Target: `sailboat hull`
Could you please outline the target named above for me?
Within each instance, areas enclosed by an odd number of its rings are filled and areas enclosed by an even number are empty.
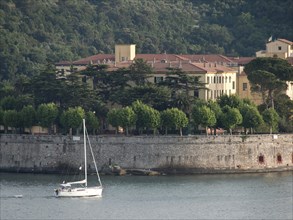
[[[88,187],[86,188],[79,188],[61,189],[56,189],[55,192],[55,196],[58,197],[102,197],[102,192],[103,188],[101,187]]]

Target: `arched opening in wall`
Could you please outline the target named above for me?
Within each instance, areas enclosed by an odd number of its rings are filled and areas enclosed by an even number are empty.
[[[282,158],[281,154],[277,154],[277,163],[282,163]]]
[[[258,156],[258,162],[261,164],[265,163],[264,162],[264,156],[262,154]]]

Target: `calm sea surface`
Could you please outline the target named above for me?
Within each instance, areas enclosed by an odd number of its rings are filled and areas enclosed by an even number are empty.
[[[128,176],[121,177],[115,176],[102,176],[102,181],[104,185],[103,197],[83,199],[71,198],[54,198],[53,191],[63,179],[60,175],[9,174],[0,172],[0,219],[120,219],[293,219],[292,197],[293,192],[293,172],[283,172],[281,173],[252,174],[209,175],[148,177]],[[90,175],[89,179],[92,184],[96,178]],[[15,198],[14,195],[23,195],[23,198]]]

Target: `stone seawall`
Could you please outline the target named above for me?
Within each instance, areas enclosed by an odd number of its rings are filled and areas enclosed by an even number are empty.
[[[201,135],[195,136],[135,136],[131,137],[119,136],[91,136],[90,138],[98,167],[100,169],[103,165],[116,164],[124,168],[133,169],[150,169],[175,174],[210,173],[261,172],[284,170],[293,170],[293,134],[287,134],[285,135],[259,135],[237,136],[224,135],[218,136],[205,136]],[[16,135],[0,134],[0,171],[17,172],[35,172],[48,173],[61,172],[62,168],[69,167],[76,170],[82,164],[83,152],[83,138],[69,136],[29,135]],[[89,160],[90,171],[93,167]]]

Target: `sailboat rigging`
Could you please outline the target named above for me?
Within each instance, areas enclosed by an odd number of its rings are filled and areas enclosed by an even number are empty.
[[[59,188],[54,190],[56,198],[57,197],[101,197],[102,195],[103,188],[99,174],[96,163],[95,159],[86,128],[85,123],[85,119],[83,119],[83,132],[84,140],[83,138],[84,146],[84,179],[82,180],[77,181],[73,182],[62,183]],[[93,160],[96,172],[98,179],[98,185],[96,186],[88,187],[87,170],[87,141],[88,143]],[[77,188],[76,185],[80,185]]]

